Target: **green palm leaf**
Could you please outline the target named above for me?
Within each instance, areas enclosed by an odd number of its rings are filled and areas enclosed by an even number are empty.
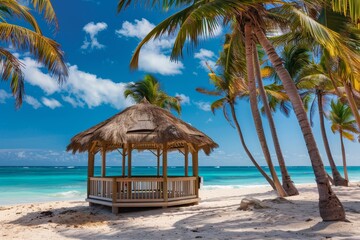
[[[144,97],[152,104],[168,110],[175,110],[179,115],[181,112],[181,105],[180,103],[181,99],[167,95],[164,91],[161,90],[160,83],[153,75],[147,74],[143,79],[137,82],[127,84],[126,89],[124,93],[125,98],[131,97],[137,103],[141,102]]]

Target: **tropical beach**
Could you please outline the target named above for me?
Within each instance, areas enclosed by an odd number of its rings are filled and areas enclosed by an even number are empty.
[[[0,196],[0,223],[3,227],[1,239],[37,239],[41,238],[64,239],[191,239],[199,238],[210,239],[286,239],[357,239],[359,235],[360,190],[359,167],[349,167],[349,176],[355,179],[350,187],[336,187],[335,189],[346,209],[348,222],[322,222],[318,212],[315,184],[311,184],[313,177],[310,167],[289,167],[289,172],[293,177],[301,194],[284,200],[279,198],[254,167],[200,167],[199,170],[204,179],[204,184],[200,189],[200,205],[173,207],[166,209],[160,208],[122,209],[118,215],[111,214],[111,207],[90,207],[84,200],[86,196],[86,167],[0,167],[1,181],[0,189],[8,194]],[[245,198],[254,198],[262,201],[261,208],[251,207],[247,210],[239,210],[240,202]],[[154,173],[157,168],[141,167],[134,167],[134,174]],[[175,167],[168,170],[171,175],[179,175],[183,173],[183,167]],[[122,171],[120,167],[109,167],[109,175]],[[95,172],[100,174],[100,167],[96,167]],[[29,184],[23,184],[25,175]]]
[[[360,235],[360,147],[360,0],[243,1],[224,0],[174,1],[163,0],[145,1],[119,0],[112,3],[94,0],[74,0],[70,6],[58,1],[44,0],[0,1],[0,111],[3,115],[0,124],[0,239],[288,239],[358,239]]]
[[[345,206],[348,222],[323,222],[319,216],[317,205],[316,188],[314,184],[301,184],[297,186],[302,194],[285,200],[279,200],[274,192],[268,187],[245,187],[234,189],[224,189],[200,190],[202,200],[199,205],[193,206],[176,207],[165,209],[134,209],[123,211],[118,215],[113,215],[109,209],[96,207],[89,207],[83,200],[71,201],[57,201],[51,202],[1,206],[0,222],[2,227],[1,235],[2,239],[98,239],[212,239],[358,239],[360,226],[358,219],[360,209],[358,201],[353,199],[360,199],[360,187],[358,183],[347,188],[338,186],[334,189]],[[244,210],[239,210],[241,199],[251,197],[260,199],[264,208]]]

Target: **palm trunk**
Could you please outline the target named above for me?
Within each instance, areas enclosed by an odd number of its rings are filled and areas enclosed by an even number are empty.
[[[276,189],[274,183],[270,177],[267,174],[261,167],[257,162],[249,150],[245,142],[240,125],[237,119],[236,113],[235,112],[235,108],[233,103],[230,103],[230,107],[233,119],[238,133],[240,138],[241,143],[246,153],[254,165],[263,176],[268,182],[275,191]]]
[[[347,181],[343,178],[342,177],[339,172],[334,161],[330,148],[326,133],[324,121],[324,115],[323,106],[322,95],[320,91],[317,91],[316,96],[317,94],[318,108],[320,121],[320,125],[322,137],[327,156],[331,167],[333,178],[333,179],[335,186],[348,186],[348,185]]]
[[[348,102],[351,110],[353,114],[359,128],[360,128],[360,116],[355,100],[352,92],[352,88],[350,83],[346,83],[345,81],[344,86],[347,97]]]
[[[347,182],[349,181],[348,176],[347,168],[346,159],[345,146],[344,148],[343,137],[342,130],[340,130],[340,134],[341,146],[342,153],[343,163],[344,175]]]
[[[263,103],[265,111],[268,121],[271,132],[272,137],[274,146],[279,164],[281,170],[282,178],[282,185],[287,194],[290,196],[298,195],[299,193],[292,180],[291,179],[286,167],[285,161],[283,156],[278,138],[276,129],[272,114],[270,108],[268,100],[262,80],[259,61],[258,52],[254,43],[254,60],[256,77],[260,94],[261,99]]]
[[[253,38],[252,27],[250,23],[246,23],[245,28],[245,39],[246,57],[247,71],[249,90],[250,100],[250,104],[254,122],[256,127],[257,134],[264,154],[265,159],[267,163],[277,191],[278,195],[281,197],[287,196],[286,192],[281,185],[272,162],[270,154],[266,140],[262,124],[260,113],[258,109],[258,105],[257,98],[254,71],[253,46]]]
[[[316,179],[319,195],[319,208],[321,217],[325,221],[334,221],[345,220],[345,212],[343,206],[330,186],[325,169],[312,132],[310,124],[307,118],[307,115],[298,92],[296,87],[290,75],[284,67],[281,59],[268,39],[260,27],[256,26],[255,31],[257,37],[260,43],[266,52],[274,68],[283,84],[285,90],[290,99],[304,137]]]

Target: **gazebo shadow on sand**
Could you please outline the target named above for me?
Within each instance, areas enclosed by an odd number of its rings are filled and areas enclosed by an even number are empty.
[[[87,200],[91,205],[96,204],[111,206],[113,213],[118,213],[120,207],[164,207],[199,203],[198,151],[203,150],[207,155],[218,146],[210,137],[174,116],[168,111],[151,104],[144,98],[140,103],[130,107],[110,118],[73,137],[67,148],[68,151],[77,152],[88,152],[88,173]],[[148,150],[157,157],[157,176],[132,176],[132,154],[133,150],[143,151]],[[168,176],[167,170],[169,161],[168,156],[169,151],[177,151],[184,155],[185,176]],[[106,176],[106,153],[118,150],[122,157],[122,174],[118,176]],[[101,154],[102,158],[101,171],[101,176],[94,176],[94,160],[97,153]],[[191,152],[192,174],[189,174],[189,154]],[[162,162],[162,173],[160,173],[160,162]],[[127,174],[125,171],[127,166]]]

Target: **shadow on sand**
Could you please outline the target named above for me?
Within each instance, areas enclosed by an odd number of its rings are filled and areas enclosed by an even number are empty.
[[[345,222],[320,222],[318,210],[318,202],[299,200],[289,198],[290,202],[280,203],[272,203],[269,208],[261,209],[255,209],[251,211],[237,211],[239,204],[232,204],[221,206],[202,207],[201,205],[219,201],[217,196],[202,201],[199,205],[185,207],[134,209],[124,209],[117,215],[111,214],[110,208],[98,206],[88,207],[83,205],[70,208],[54,208],[47,212],[34,211],[10,223],[26,226],[33,226],[45,224],[51,222],[62,236],[70,238],[83,239],[170,239],[193,239],[197,238],[212,239],[318,239],[334,238],[357,239],[348,231],[338,231],[330,236],[322,231],[331,228],[335,224],[353,224]],[[352,219],[360,219],[360,203],[355,201],[343,201],[344,206]],[[167,219],[171,227],[156,226],[156,219],[164,215],[169,215]],[[263,197],[275,196],[271,191],[259,194],[246,195],[248,197]],[[349,189],[341,188],[335,190],[339,196],[350,194]],[[153,227],[146,227],[141,224],[142,220],[147,222],[152,221]],[[181,220],[173,221],[171,216],[177,215]],[[302,206],[305,212],[299,214],[298,206]],[[100,227],[107,227],[108,231],[95,230]],[[354,199],[359,199],[360,189],[355,191],[358,196]],[[316,191],[313,187],[302,191]],[[229,215],[234,216],[230,219],[223,216]],[[79,229],[89,229],[86,231],[76,231]],[[239,202],[244,196],[238,198]],[[233,200],[237,200],[235,196]]]

